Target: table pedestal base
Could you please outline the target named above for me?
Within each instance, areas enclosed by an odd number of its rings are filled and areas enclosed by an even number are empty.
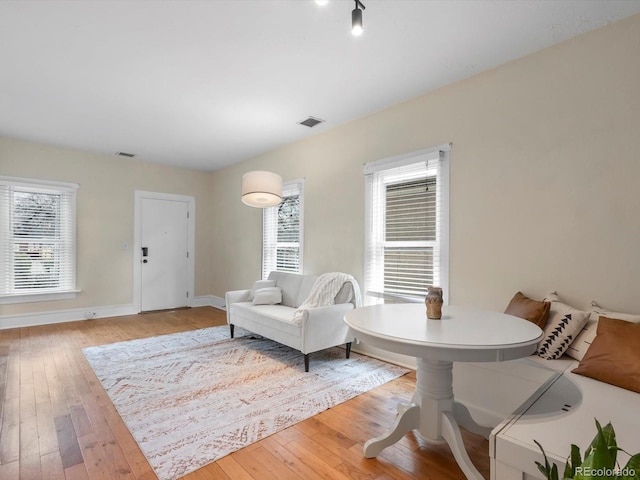
[[[376,457],[383,449],[397,442],[407,433],[413,430],[417,430],[418,435],[429,443],[448,443],[456,461],[468,479],[483,480],[482,476],[472,463],[466,451],[456,417],[472,432],[488,436],[490,429],[475,424],[465,406],[453,401],[452,372],[453,362],[432,360],[418,358],[416,388],[411,403],[397,405],[398,416],[390,431],[365,443],[364,452],[366,458]]]

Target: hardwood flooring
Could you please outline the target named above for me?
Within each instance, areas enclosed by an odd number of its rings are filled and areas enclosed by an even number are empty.
[[[226,324],[225,313],[212,307],[197,308],[0,331],[0,479],[49,480],[150,480],[156,477],[80,350],[85,347]],[[410,373],[221,459],[183,478],[187,480],[231,479],[235,480],[332,479],[383,480],[464,479],[447,446],[427,446],[410,433],[375,459],[363,459],[362,448],[365,441],[384,432],[393,423],[397,401],[409,399],[415,385],[415,375]],[[465,443],[472,459],[485,478],[489,477],[488,441],[483,438],[463,431]]]

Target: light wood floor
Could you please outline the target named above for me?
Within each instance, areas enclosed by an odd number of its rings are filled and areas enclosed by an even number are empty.
[[[213,308],[204,307],[189,309],[0,331],[0,480],[155,479],[155,475],[89,366],[81,350],[86,347],[225,324],[224,312]],[[411,373],[258,442],[184,477],[188,480],[221,479],[259,480],[308,479],[378,479],[464,479],[447,446],[427,446],[410,434],[398,443],[386,449],[375,459],[363,459],[362,448],[365,441],[384,432],[393,423],[397,401],[409,399],[415,384],[415,375]],[[489,476],[488,442],[481,437],[462,432],[471,458],[485,477]]]

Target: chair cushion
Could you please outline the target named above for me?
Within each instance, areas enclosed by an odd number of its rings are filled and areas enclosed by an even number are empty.
[[[294,308],[281,305],[254,305],[250,302],[239,302],[231,305],[231,310],[232,316],[236,325],[272,339],[276,341],[290,345],[290,342],[285,341],[281,336],[292,338],[301,338],[301,327],[293,323]]]
[[[309,295],[312,289],[314,284],[318,277],[313,275],[305,275],[302,280],[296,301],[296,308],[303,304]]]
[[[275,280],[276,286],[281,288],[282,294],[282,305],[295,308],[297,307],[297,303],[298,295],[302,281],[305,276],[299,274],[284,272],[272,271],[269,275],[269,280]]]

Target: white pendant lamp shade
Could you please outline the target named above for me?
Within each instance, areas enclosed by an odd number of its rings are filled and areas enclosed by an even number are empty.
[[[242,202],[249,206],[263,208],[274,206],[281,203],[282,195],[282,177],[272,172],[264,171],[252,171],[244,174],[242,178]]]

